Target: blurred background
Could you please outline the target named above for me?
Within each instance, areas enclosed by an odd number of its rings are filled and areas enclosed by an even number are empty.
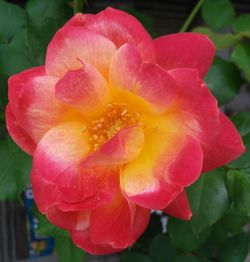
[[[143,236],[133,248],[121,255],[97,257],[88,255],[74,246],[66,234],[62,231],[49,224],[43,216],[39,215],[33,203],[32,191],[29,185],[29,172],[31,165],[31,159],[17,148],[8,136],[5,126],[5,107],[7,103],[7,80],[9,76],[31,67],[43,64],[47,46],[53,35],[73,14],[74,4],[73,0],[16,0],[8,1],[0,0],[0,262],[37,260],[38,261],[106,261],[110,262],[121,261],[151,262],[186,261],[190,262],[209,261],[243,262],[250,260],[247,256],[249,249],[250,180],[249,170],[250,164],[249,148],[242,158],[231,165],[225,172],[226,180],[225,185],[228,197],[227,207],[215,222],[208,221],[210,233],[198,234],[193,237],[189,230],[188,225],[171,219],[166,229],[168,218],[161,214],[154,213],[148,229]],[[153,38],[163,35],[183,31],[194,31],[207,34],[215,43],[217,50],[217,55],[211,69],[205,79],[212,92],[216,97],[222,110],[231,116],[242,133],[245,143],[249,146],[250,84],[250,0],[208,0],[204,1],[190,0],[90,0],[84,3],[84,13],[95,13],[109,6],[124,10],[137,17],[150,33]],[[235,187],[234,174],[236,169],[238,177],[243,177],[243,182]],[[232,194],[232,186],[236,188]],[[236,111],[241,113],[235,116]]]

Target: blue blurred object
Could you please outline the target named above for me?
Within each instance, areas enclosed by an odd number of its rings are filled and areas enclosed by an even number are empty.
[[[27,217],[28,242],[29,250],[29,255],[31,259],[34,259],[39,257],[51,255],[53,252],[54,247],[55,243],[54,239],[37,234],[36,229],[38,225],[38,221],[34,216],[32,213],[31,209],[32,209],[34,203],[34,199],[33,194],[31,187],[30,187],[25,190],[24,199],[24,205]]]

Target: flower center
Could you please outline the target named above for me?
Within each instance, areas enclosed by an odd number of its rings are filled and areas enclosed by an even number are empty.
[[[91,146],[93,150],[96,150],[103,144],[112,137],[120,130],[125,127],[131,126],[139,123],[140,114],[138,112],[130,111],[127,106],[127,104],[108,103],[103,113],[99,118],[92,120],[86,128],[90,135],[89,141]]]

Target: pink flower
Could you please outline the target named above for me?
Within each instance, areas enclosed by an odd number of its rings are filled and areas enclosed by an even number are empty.
[[[110,7],[95,15],[77,14],[62,28],[57,32],[48,47],[45,65],[27,70],[11,77],[9,81],[9,103],[6,111],[8,131],[18,145],[26,152],[33,156],[33,165],[31,178],[36,203],[40,211],[45,214],[50,222],[69,231],[75,244],[88,252],[95,254],[103,254],[117,252],[133,244],[144,231],[149,221],[151,209],[164,210],[167,214],[188,220],[192,214],[184,189],[198,179],[202,171],[208,171],[229,162],[243,153],[244,149],[240,135],[230,121],[218,108],[216,100],[211,94],[203,79],[212,62],[215,50],[210,40],[204,35],[192,33],[173,34],[153,40],[138,21],[134,17]]]

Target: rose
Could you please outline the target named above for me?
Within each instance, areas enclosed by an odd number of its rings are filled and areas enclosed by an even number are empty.
[[[50,222],[69,231],[75,244],[91,253],[98,254],[117,252],[133,244],[146,228],[150,215],[150,209],[160,209],[173,216],[188,220],[192,214],[184,189],[197,180],[201,173],[218,167],[234,159],[245,150],[239,134],[227,117],[218,108],[217,103],[202,80],[212,62],[215,50],[213,45],[205,35],[191,33],[175,34],[153,40],[135,18],[123,12],[108,8],[96,15],[77,14],[61,29],[55,35],[48,47],[45,66],[36,67],[13,76],[9,80],[9,104],[6,111],[7,125],[10,135],[23,150],[33,156],[33,163],[31,180],[36,203],[40,211],[45,214]]]

